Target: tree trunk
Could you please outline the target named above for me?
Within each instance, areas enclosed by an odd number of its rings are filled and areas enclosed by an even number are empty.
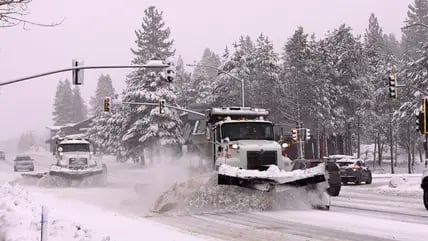
[[[394,158],[393,147],[394,143],[393,136],[393,129],[392,120],[390,123],[390,152],[391,158],[390,156],[390,161],[391,173],[394,174]]]
[[[377,141],[377,137],[375,137],[374,140],[374,144],[373,159],[373,168],[375,167],[376,159],[376,155]]]
[[[357,157],[360,158],[360,150],[361,152],[360,147],[360,118],[358,115],[357,130]]]
[[[408,159],[408,173],[411,173],[411,152],[410,143],[409,143],[405,146],[407,147]]]
[[[383,147],[382,149],[383,144],[381,144],[380,135],[379,131],[377,135],[378,135],[378,165],[381,166],[382,164],[382,155],[383,149],[382,151]]]
[[[420,163],[423,163],[423,154],[421,148],[419,147],[418,149],[420,161]]]
[[[412,141],[412,144],[411,149],[412,153],[411,160],[412,158],[411,165],[411,169],[409,173],[414,173],[415,157],[415,143],[416,142]]]

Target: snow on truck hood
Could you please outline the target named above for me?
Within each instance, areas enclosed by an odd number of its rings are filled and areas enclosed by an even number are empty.
[[[220,165],[219,170],[219,174],[224,175],[235,177],[244,178],[253,178],[268,179],[273,180],[280,184],[285,183],[291,182],[302,179],[312,177],[319,175],[325,175],[325,165],[326,164],[322,163],[315,167],[302,170],[287,171],[281,170],[275,165],[270,165],[266,171],[253,170],[243,169],[237,167],[233,167],[226,164]]]

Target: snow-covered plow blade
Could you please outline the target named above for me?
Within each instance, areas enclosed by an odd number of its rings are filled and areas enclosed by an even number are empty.
[[[315,167],[302,170],[286,171],[280,170],[276,165],[272,165],[265,171],[241,169],[239,168],[230,166],[226,164],[222,164],[219,168],[218,177],[218,183],[221,185],[234,185],[253,188],[264,191],[270,191],[273,189],[280,187],[301,187],[313,184],[321,183],[326,181],[325,174],[325,168],[324,164]]]
[[[52,165],[49,171],[48,175],[42,178],[40,183],[43,184],[47,183],[48,185],[61,186],[69,186],[92,185],[101,185],[105,184],[106,180],[107,170],[106,165],[90,167],[81,169],[73,169]]]
[[[21,174],[22,178],[21,182],[24,184],[30,184],[44,186],[59,186],[63,187],[72,186],[80,186],[103,185],[106,183],[107,175],[107,169],[105,165],[76,170],[57,166],[53,164],[48,172],[34,173],[27,173]]]

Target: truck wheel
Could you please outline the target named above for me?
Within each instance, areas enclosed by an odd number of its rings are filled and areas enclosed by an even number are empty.
[[[364,183],[368,184],[372,184],[372,175],[370,171],[367,181]]]
[[[423,200],[425,208],[428,210],[428,190],[426,187],[423,192]]]

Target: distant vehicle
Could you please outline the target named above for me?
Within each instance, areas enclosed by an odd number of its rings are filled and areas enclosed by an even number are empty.
[[[326,167],[326,170],[328,174],[328,178],[329,188],[327,189],[327,193],[331,196],[338,196],[340,192],[341,188],[341,181],[340,170],[338,166],[335,162],[331,161],[322,160],[314,159],[297,159],[293,161],[293,163],[292,170],[301,169],[311,168],[317,166],[322,163],[325,163]]]
[[[21,155],[23,156],[17,156],[14,161],[14,170],[15,172],[23,170],[30,171],[34,171],[34,161],[31,157],[26,155]]]
[[[5,152],[1,151],[0,152],[0,160],[6,160]]]
[[[371,184],[372,182],[372,174],[370,169],[366,166],[364,161],[360,159],[351,159],[346,158],[336,161],[340,169],[340,173],[341,179],[344,185],[348,184],[348,182],[353,182],[358,185],[362,183],[363,182],[366,184]]]
[[[332,155],[323,157],[323,160],[331,161],[335,162],[339,160],[347,158],[348,159],[356,159],[356,157],[350,155],[346,155],[338,154],[336,155]]]

